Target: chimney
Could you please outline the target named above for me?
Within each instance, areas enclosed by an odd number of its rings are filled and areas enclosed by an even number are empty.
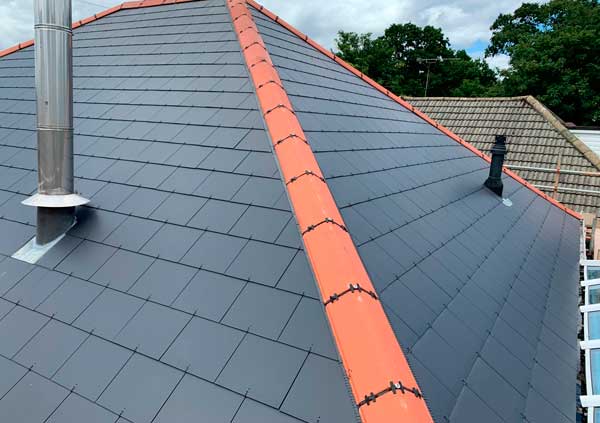
[[[484,185],[499,196],[502,197],[503,189],[503,185],[501,177],[502,175],[502,170],[505,156],[507,152],[506,141],[506,137],[503,135],[497,135],[495,139],[495,143],[491,150],[492,157],[489,176]]]
[[[35,36],[35,73],[37,104],[38,176],[38,193],[23,201],[24,205],[37,207],[37,230],[35,244],[45,245],[55,240],[67,232],[75,222],[75,208],[90,201],[74,193],[73,158],[73,79],[72,56],[72,11],[71,0],[34,0]]]

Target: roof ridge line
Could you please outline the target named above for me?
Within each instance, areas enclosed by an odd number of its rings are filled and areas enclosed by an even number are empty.
[[[429,410],[407,360],[390,324],[355,245],[345,226],[343,219],[293,108],[250,11],[246,0],[227,0],[234,28],[253,83],[266,128],[271,140],[273,153],[278,163],[282,179],[294,213],[309,262],[323,301],[326,315],[362,421],[366,423],[387,423],[393,420],[400,422],[433,423]]]
[[[138,0],[136,1],[128,1],[112,7],[86,18],[77,21],[72,24],[72,29],[75,29],[87,24],[93,22],[111,14],[115,13],[121,10],[142,8],[166,5],[196,1],[198,0]],[[0,58],[4,57],[10,54],[32,46],[35,40],[31,39],[0,51]]]
[[[563,137],[590,162],[596,169],[600,170],[600,157],[595,153],[584,143],[577,137],[564,125],[563,121],[535,97],[530,95],[524,97],[524,100],[538,113],[554,127],[562,137]]]
[[[414,99],[419,100],[425,100],[438,101],[447,100],[470,101],[516,101],[524,99],[529,96],[521,96],[505,97],[507,96],[499,97],[461,97],[439,96],[422,96],[424,97],[416,96],[399,96],[405,100],[410,100]]]
[[[409,110],[434,127],[475,154],[488,162],[491,162],[491,158],[471,144],[452,132],[447,128],[434,120],[420,110],[364,74],[333,53],[333,52],[325,48],[293,26],[254,0],[244,0],[249,4],[265,15],[279,24],[334,61],[339,64],[359,78],[390,98]],[[572,210],[525,180],[509,169],[503,167],[503,172],[535,193],[565,212],[582,221],[583,216],[577,212]]]

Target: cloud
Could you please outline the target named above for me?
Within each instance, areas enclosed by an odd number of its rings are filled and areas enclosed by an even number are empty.
[[[503,69],[507,69],[509,66],[510,57],[506,55],[497,55],[497,56],[486,58],[486,60],[488,64],[492,69],[497,68],[502,70]]]
[[[490,26],[500,13],[511,13],[522,4],[522,0],[489,1],[485,0],[449,0],[442,3],[438,0],[372,0],[368,2],[361,0],[304,0],[292,3],[280,0],[262,0],[262,4],[328,48],[333,48],[337,30],[360,32],[371,32],[379,36],[391,23],[401,23],[412,22],[418,25],[431,25],[442,28],[454,48],[468,49],[475,44],[480,43],[487,45],[491,36]]]
[[[442,28],[454,48],[466,49],[470,51],[483,50],[478,47],[487,45],[491,35],[489,27],[500,13],[511,13],[521,4],[521,0],[488,1],[484,0],[448,0],[442,3],[438,0],[372,0],[368,2],[361,0],[304,0],[300,1],[262,0],[261,4],[270,9],[328,48],[333,48],[338,30],[361,32],[371,32],[379,36],[390,24],[412,22],[419,25],[431,25]],[[0,0],[0,49],[6,48],[33,37],[33,0]],[[122,0],[73,0],[74,8],[74,21],[86,17],[122,2]],[[505,57],[487,59],[490,64],[503,68],[509,64]]]
[[[10,47],[19,43],[33,38],[33,0],[0,0],[0,50]],[[123,2],[122,0],[73,0],[73,20],[76,21],[94,14]]]

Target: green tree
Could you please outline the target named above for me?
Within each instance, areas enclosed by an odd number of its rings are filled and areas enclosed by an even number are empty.
[[[382,36],[375,38],[370,33],[362,34],[340,31],[336,40],[338,55],[398,95],[423,96],[427,85],[427,96],[477,96],[488,95],[496,89],[497,85],[496,75],[483,60],[474,60],[463,50],[457,51],[451,48],[448,40],[440,29],[430,26],[420,27],[411,23],[405,24],[394,24],[387,28]]]
[[[552,0],[544,4],[535,4],[525,3],[513,13],[500,15],[491,27],[493,33],[490,46],[486,50],[486,56],[505,54],[510,56],[510,68],[502,73],[502,87],[505,95],[520,95],[531,94],[538,98],[563,119],[582,125],[600,125],[600,5],[597,0]]]

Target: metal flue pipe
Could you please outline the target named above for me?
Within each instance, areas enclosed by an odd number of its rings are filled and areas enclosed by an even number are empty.
[[[24,201],[23,204],[37,207],[37,226],[36,243],[43,246],[63,235],[75,223],[75,207],[90,202],[74,192],[73,158],[73,77],[72,54],[72,9],[71,0],[34,0],[35,28],[35,73],[37,104],[38,174],[38,193]]]

